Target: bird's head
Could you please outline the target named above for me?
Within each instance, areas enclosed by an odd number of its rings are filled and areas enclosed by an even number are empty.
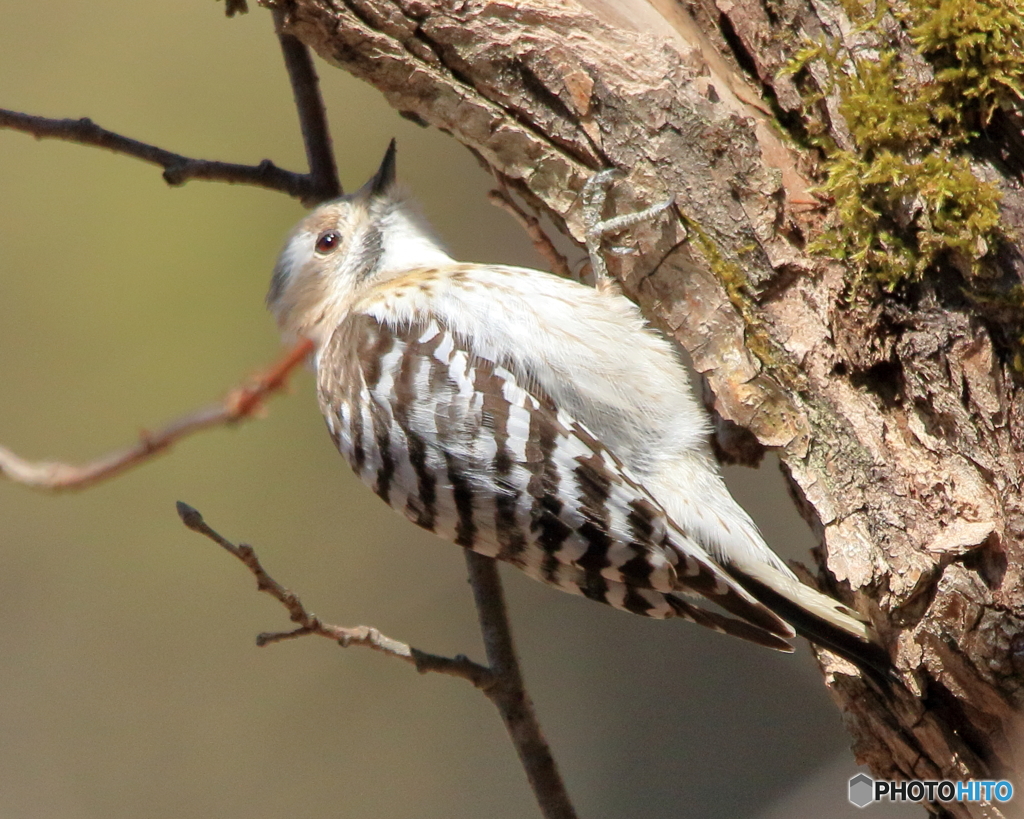
[[[359,191],[318,206],[293,229],[275,267],[267,300],[268,307],[275,316],[282,331],[288,337],[308,337],[320,347],[357,299],[368,289],[387,279],[419,267],[452,262],[407,200],[395,181],[395,143],[392,139],[379,170]]]

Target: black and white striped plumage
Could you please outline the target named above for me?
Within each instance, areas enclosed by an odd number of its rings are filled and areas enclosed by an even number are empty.
[[[296,227],[277,265],[268,301],[284,331],[315,341],[319,401],[334,441],[359,476],[385,501],[418,525],[469,549],[509,562],[546,584],[651,617],[679,617],[780,650],[790,650],[791,622],[821,642],[868,644],[868,628],[842,605],[800,583],[764,543],[750,519],[729,495],[709,450],[708,423],[668,342],[647,328],[635,306],[623,297],[529,269],[457,263],[444,253],[394,190],[393,145],[379,173],[357,193],[320,207]],[[699,595],[725,612],[706,611],[679,595]]]

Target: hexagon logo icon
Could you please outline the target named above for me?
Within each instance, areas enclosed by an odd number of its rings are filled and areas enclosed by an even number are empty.
[[[874,801],[874,782],[872,778],[862,772],[850,778],[848,800],[854,805],[859,808],[863,808],[870,804]]]

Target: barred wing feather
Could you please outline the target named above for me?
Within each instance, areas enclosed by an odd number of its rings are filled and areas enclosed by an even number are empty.
[[[743,589],[667,516],[659,504],[600,441],[559,407],[512,361],[481,355],[436,317],[428,314],[393,327],[366,313],[354,312],[344,318],[321,353],[318,368],[320,404],[336,444],[359,476],[383,499],[415,523],[468,549],[512,563],[540,581],[625,610],[653,617],[678,617],[779,650],[790,651],[791,628]],[[699,594],[734,616],[704,610],[677,596],[678,592]]]

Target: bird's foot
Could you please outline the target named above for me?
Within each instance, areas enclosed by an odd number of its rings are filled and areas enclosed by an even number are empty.
[[[600,289],[611,288],[612,282],[601,249],[602,238],[611,234],[615,234],[635,225],[652,219],[670,207],[675,201],[674,195],[665,201],[639,211],[602,220],[603,212],[609,189],[615,180],[624,175],[617,169],[606,169],[591,176],[584,185],[582,192],[582,217],[585,229],[585,244],[595,278],[595,285]],[[622,256],[633,253],[632,249],[613,245],[608,251]]]

